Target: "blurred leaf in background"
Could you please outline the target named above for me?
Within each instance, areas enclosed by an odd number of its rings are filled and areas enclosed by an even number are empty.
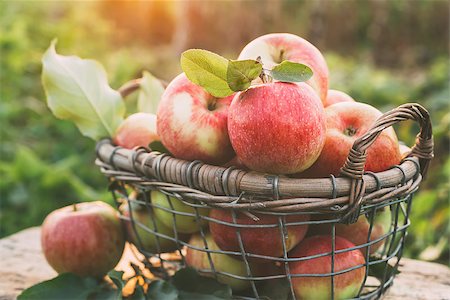
[[[58,38],[58,53],[95,59],[104,65],[112,88],[116,89],[127,81],[141,76],[143,70],[148,70],[157,77],[169,81],[180,72],[179,55],[188,48],[203,48],[230,58],[236,58],[243,46],[256,37],[269,32],[290,32],[308,39],[324,53],[330,69],[330,88],[342,90],[358,101],[368,103],[385,111],[406,102],[419,102],[429,110],[433,121],[436,157],[432,162],[426,179],[414,199],[405,256],[444,262],[449,260],[448,239],[449,233],[449,147],[450,143],[449,76],[449,10],[447,1],[375,1],[323,1],[291,1],[273,0],[261,5],[259,1],[168,1],[0,2],[0,133],[1,137],[0,160],[0,237],[34,225],[39,225],[50,211],[76,201],[102,200],[112,201],[106,190],[107,182],[95,166],[94,142],[82,136],[72,123],[55,119],[47,108],[40,80],[41,58],[53,38]],[[418,128],[411,121],[396,127],[400,139],[408,145],[413,145]],[[138,96],[134,95],[126,102],[127,108],[135,106]],[[238,24],[244,17],[250,26],[229,27]]]

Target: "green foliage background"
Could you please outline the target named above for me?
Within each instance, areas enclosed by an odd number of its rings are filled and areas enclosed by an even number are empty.
[[[39,225],[50,211],[77,201],[111,200],[106,188],[106,181],[94,165],[94,142],[82,136],[73,124],[55,119],[47,108],[40,80],[41,57],[53,38],[58,37],[58,53],[97,59],[106,67],[112,87],[117,88],[126,81],[139,76],[144,68],[164,79],[169,80],[179,73],[179,55],[183,50],[194,47],[212,50],[233,59],[248,41],[264,33],[286,31],[303,36],[318,46],[325,54],[330,70],[331,88],[343,90],[359,101],[369,103],[384,111],[408,101],[415,101],[424,105],[431,113],[435,135],[436,155],[425,181],[415,198],[406,252],[407,256],[431,260],[448,261],[450,163],[449,156],[449,62],[448,58],[449,32],[449,10],[447,1],[269,1],[262,6],[259,1],[211,2],[73,2],[0,2],[0,132],[1,136],[0,161],[0,238],[27,227]],[[413,144],[417,128],[414,124],[406,123],[396,128],[400,139],[409,145]],[[234,26],[244,17],[251,26]]]

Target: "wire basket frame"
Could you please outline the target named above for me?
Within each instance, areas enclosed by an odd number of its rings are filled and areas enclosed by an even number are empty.
[[[413,194],[418,188],[433,153],[431,127],[428,112],[418,104],[408,104],[400,107],[382,116],[368,132],[356,141],[340,176],[320,179],[296,179],[207,165],[197,161],[187,162],[143,148],[131,150],[116,147],[106,140],[97,143],[97,164],[110,182],[110,189],[119,208],[123,212],[121,217],[127,229],[129,239],[147,259],[156,257],[158,262],[152,270],[155,275],[165,278],[178,268],[190,264],[190,253],[202,253],[205,263],[201,263],[200,272],[237,288],[234,294],[237,299],[260,299],[266,297],[264,286],[276,282],[284,284],[291,299],[296,299],[296,285],[312,278],[328,285],[327,298],[338,299],[344,297],[337,288],[342,277],[351,274],[362,274],[363,278],[357,285],[356,299],[378,299],[393,282],[401,257],[408,226]],[[419,122],[421,129],[411,155],[389,170],[378,173],[364,172],[365,152],[382,130],[408,118]],[[294,255],[289,233],[300,228],[307,228],[307,235],[320,227],[320,234],[329,237],[330,247],[325,251],[308,255]],[[337,242],[341,238],[335,229],[343,223],[354,223],[362,218],[368,221],[367,235],[364,241],[349,247],[339,248]],[[276,244],[281,247],[281,253],[272,255],[251,249],[245,239],[248,234],[255,231],[263,232],[272,237],[272,246]],[[209,231],[216,225],[233,233],[236,244],[233,249],[220,249]],[[377,236],[373,235],[376,216],[382,212],[390,216],[389,228]],[[296,270],[296,265],[309,262],[325,264],[325,270],[304,272]],[[197,227],[195,240],[179,230],[180,223],[187,219]],[[362,263],[341,267],[342,257],[357,252],[362,254]],[[220,264],[220,260],[234,258],[241,265],[238,272],[224,270]],[[231,216],[228,220],[212,217],[211,210],[221,211]],[[162,225],[158,223],[154,213],[164,213],[167,221]],[[181,211],[175,207],[181,204],[190,209]],[[164,251],[171,251],[177,254],[166,257]],[[272,221],[257,223],[258,218]],[[164,206],[155,196],[163,199]],[[143,210],[145,218],[138,216]]]

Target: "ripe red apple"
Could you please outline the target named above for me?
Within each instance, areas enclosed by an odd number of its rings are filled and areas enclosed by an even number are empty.
[[[170,197],[159,191],[155,190],[151,192],[151,200],[153,205],[155,205],[154,210],[155,217],[168,228],[172,228],[176,225],[177,232],[189,234],[197,232],[208,223],[205,219],[197,220],[197,216],[195,208],[188,205],[176,198]],[[206,207],[197,209],[199,216],[207,216],[209,213],[209,208]],[[181,214],[171,212],[163,209],[163,208],[173,210]],[[182,215],[182,213],[188,213],[192,215]],[[175,217],[175,223],[173,222]]]
[[[324,277],[293,277],[292,281],[295,294],[298,299],[312,299],[316,300],[325,299],[331,299],[331,275]],[[354,270],[334,276],[334,299],[346,299],[355,297],[364,281],[365,271],[365,267],[361,267]],[[332,240],[331,236],[322,235],[308,238],[304,240],[294,249],[289,254],[289,258],[299,258],[332,252]],[[330,253],[329,255],[316,258],[308,259],[303,261],[289,262],[290,274],[324,274],[331,273],[331,264],[332,258]],[[335,254],[334,263],[334,272],[342,271],[356,266],[365,264],[365,260],[361,252],[357,250],[353,250]],[[335,251],[355,247],[352,243],[341,237],[335,236]]]
[[[319,157],[315,163],[307,170],[299,175],[299,177],[327,177],[331,174],[338,176],[341,168],[344,164],[352,146],[356,139],[365,134],[382,114],[379,110],[367,104],[356,102],[340,102],[325,108],[327,127],[325,144]],[[399,163],[401,159],[397,137],[393,128],[391,127],[386,129],[379,135],[374,143],[368,148],[366,162],[364,170],[375,172],[381,172]]]
[[[271,69],[271,68],[285,60],[304,64],[310,67],[313,72],[313,77],[306,82],[313,87],[319,95],[321,100],[325,101],[328,89],[328,68],[325,59],[319,50],[309,42],[298,36],[286,33],[272,33],[257,38],[246,45],[240,54],[238,59],[256,59],[260,57],[265,68]]]
[[[227,128],[227,122],[228,110],[233,96],[222,98],[215,98],[200,87],[194,84],[188,80],[183,72],[175,78],[168,86],[163,94],[158,107],[157,116],[157,129],[163,144],[175,157],[187,160],[200,160],[204,162],[219,165],[225,163],[233,157],[234,153],[229,140]]]
[[[369,229],[370,225],[369,221],[365,215],[361,215],[355,223],[351,224],[335,224],[335,234],[346,239],[357,246],[367,243],[369,234]],[[385,234],[389,232],[391,221],[391,212],[389,208],[378,209],[374,217],[372,229],[369,240],[372,241],[376,240]],[[329,222],[325,224],[310,225],[309,227],[308,236],[319,235],[331,235],[332,231],[332,226]],[[384,239],[370,246],[370,254],[374,253],[385,243],[385,239]],[[367,248],[365,247],[360,249],[365,257]]]
[[[355,102],[355,101],[352,97],[345,93],[341,91],[329,89],[328,92],[325,102],[323,103],[324,107],[327,107],[333,104],[343,102]]]
[[[274,227],[266,227],[260,228],[252,227],[240,228],[240,233],[245,251],[248,253],[275,257],[279,257],[283,256],[283,250],[282,237],[278,226],[279,220],[277,216],[259,214],[255,214],[259,219],[259,221],[255,221],[248,216],[242,213],[236,213],[236,223],[248,225],[278,225]],[[214,240],[221,249],[231,251],[240,251],[239,241],[236,232],[236,227],[231,226],[210,221],[209,226],[211,234]],[[304,237],[308,228],[308,224],[303,225],[287,226],[286,247],[286,252],[295,247]],[[229,223],[233,223],[232,213],[227,210],[213,209],[210,213],[210,218]],[[309,221],[309,215],[292,215],[286,217],[286,222],[291,223],[296,222]],[[257,258],[251,258],[254,260],[261,260]]]
[[[316,94],[311,87],[304,83],[297,84],[280,82],[274,82],[257,85],[237,94],[233,100],[229,110],[228,121],[228,130],[231,142],[238,157],[248,168],[256,171],[280,174],[292,174],[306,169],[313,164],[319,155],[325,141],[326,126],[323,108]]]
[[[41,233],[41,241],[43,252],[49,264],[59,273],[71,272],[81,276],[88,276],[101,277],[114,268],[120,259],[124,248],[124,236],[117,211],[109,205],[100,201],[76,204],[58,209],[49,214],[46,218],[42,226]]]
[[[232,167],[232,166],[242,170],[248,170],[248,169],[236,155],[234,158],[233,158],[229,161],[224,164],[223,167]]]
[[[234,256],[218,253],[211,253],[211,258],[216,272],[224,272],[235,275],[244,277],[248,277],[245,262],[239,259],[239,256]],[[207,252],[197,250],[187,247],[186,255],[185,257],[187,265],[199,270],[213,270],[207,254]],[[239,291],[250,287],[250,281],[248,280],[233,278],[224,274],[218,274],[217,279],[221,283],[229,285],[234,291]],[[276,269],[272,266],[250,262],[250,269],[253,276],[264,276],[275,275],[277,274],[266,273]],[[205,249],[205,245],[203,239],[199,233],[191,236],[189,243],[190,245],[201,249]],[[220,250],[209,233],[205,237],[209,250]],[[204,272],[204,275],[209,276],[214,276],[213,274]],[[278,268],[277,270],[273,272],[279,272]]]
[[[124,222],[127,235],[128,241],[148,252],[153,253],[158,253],[171,252],[177,249],[177,243],[167,238],[162,237],[158,237],[150,232],[147,231],[146,228],[167,236],[172,238],[176,237],[172,228],[167,226],[154,216],[154,214],[145,207],[138,207],[136,206],[132,208],[132,218],[144,226],[135,223],[135,228],[140,240],[141,244],[139,242],[132,225],[131,220],[125,220]],[[121,208],[122,214],[126,217],[131,218],[128,205],[123,205]],[[177,237],[185,240],[185,236],[182,235]],[[159,250],[158,247],[158,241],[159,243]]]
[[[139,146],[148,147],[148,145],[154,141],[160,140],[156,130],[156,115],[149,113],[136,113],[129,116],[121,123],[116,132],[113,138],[114,143],[119,146],[129,149]]]

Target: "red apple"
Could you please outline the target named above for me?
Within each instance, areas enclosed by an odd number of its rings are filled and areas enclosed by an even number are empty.
[[[367,132],[382,114],[380,111],[370,105],[357,102],[340,102],[325,108],[327,127],[325,144],[319,157],[315,163],[307,170],[299,175],[299,177],[327,177],[331,174],[338,176],[341,168],[344,164],[352,146],[355,140]],[[381,172],[399,163],[401,159],[397,137],[393,128],[391,127],[386,129],[380,134],[372,145],[368,148],[366,162],[364,170],[375,172]]]
[[[238,157],[248,168],[256,171],[280,174],[292,174],[306,169],[313,164],[319,155],[325,141],[326,128],[324,110],[316,94],[311,87],[304,83],[297,84],[280,82],[274,82],[257,85],[237,94],[233,100],[229,110],[228,121],[228,130],[231,142]]]
[[[352,97],[345,93],[341,91],[329,89],[328,92],[325,102],[323,103],[324,107],[327,107],[333,104],[343,102],[355,102],[355,101]]]
[[[101,277],[114,268],[120,259],[124,248],[124,236],[117,211],[107,204],[100,201],[94,202],[87,202],[65,207],[54,211],[47,216],[42,226],[42,230],[41,241],[43,252],[49,264],[59,273],[71,272],[81,276],[86,276]]]
[[[293,276],[292,282],[294,287],[295,296],[299,299],[312,299],[316,300],[325,299],[331,299],[331,276],[319,277],[300,277]],[[361,267],[354,270],[334,276],[334,299],[346,299],[355,297],[364,281],[365,271],[365,267]],[[332,249],[332,240],[331,236],[322,235],[308,238],[304,240],[294,249],[289,254],[289,258],[301,258],[320,254],[331,253]],[[331,254],[321,257],[308,259],[303,261],[289,262],[290,273],[299,275],[304,274],[330,274],[332,269],[331,265],[332,259]],[[361,252],[357,250],[349,251],[335,254],[334,261],[334,272],[343,271],[356,266],[365,264],[365,259]],[[352,243],[341,237],[335,236],[335,251],[355,247]]]
[[[280,229],[278,226],[279,222],[279,217],[271,215],[255,214],[259,219],[259,221],[255,221],[248,216],[242,213],[236,213],[236,223],[243,225],[277,225],[274,227],[264,227],[260,228],[254,227],[250,227],[240,228],[240,232],[245,252],[253,254],[277,257],[283,256],[283,244]],[[231,251],[240,251],[239,241],[237,234],[237,229],[231,225],[221,224],[210,220],[209,226],[213,239],[221,249]],[[295,247],[304,237],[308,228],[308,224],[303,225],[287,226],[286,247],[286,252]],[[227,210],[212,209],[209,217],[223,222],[233,223],[232,213]],[[288,223],[300,222],[309,220],[309,215],[292,215],[285,218]]]
[[[139,146],[148,147],[148,145],[154,141],[158,141],[159,137],[156,130],[156,115],[148,113],[135,113],[126,118],[120,125],[116,131],[113,140],[116,145],[129,149]]]
[[[403,144],[399,144],[399,149],[401,156],[402,159],[406,158],[411,152],[412,149],[409,147]]]
[[[328,68],[325,59],[319,50],[309,42],[298,36],[286,33],[272,33],[257,38],[246,45],[240,54],[238,59],[256,59],[260,57],[265,68],[271,69],[271,68],[285,60],[304,64],[310,67],[313,72],[313,77],[306,82],[313,87],[319,95],[323,102],[326,100],[328,88]]]
[[[236,155],[234,158],[224,164],[223,167],[235,167],[242,170],[248,170],[248,169]]]
[[[240,260],[240,256],[235,256],[219,253],[211,253],[211,258],[215,272],[224,272],[243,277],[248,277],[246,266],[244,261]],[[188,246],[185,257],[187,265],[199,270],[200,271],[213,270],[206,251],[196,250]],[[248,280],[234,278],[223,274],[217,274],[217,280],[222,283],[228,285],[235,291],[239,291],[250,287],[250,281]],[[250,268],[253,276],[260,276],[277,275],[272,273],[268,274],[274,270],[273,264],[269,267],[264,264],[258,264],[251,261]],[[190,239],[189,244],[194,247],[202,249],[205,249],[204,241],[200,234],[195,234]],[[214,241],[209,232],[205,237],[209,250],[218,251],[220,249]],[[215,276],[210,272],[203,272],[204,275],[209,276]],[[275,273],[280,271],[277,268]]]
[[[335,224],[335,234],[346,239],[357,246],[368,242],[369,230],[370,225],[369,221],[365,215],[361,215],[355,223],[351,224]],[[373,241],[378,239],[382,236],[389,232],[391,221],[391,213],[389,208],[382,209],[379,209],[374,217],[372,229],[369,240]],[[330,236],[332,232],[332,226],[329,222],[325,224],[311,225],[309,227],[308,236],[325,234]],[[385,243],[385,239],[382,240],[370,246],[370,254],[374,253]],[[365,247],[360,249],[365,257],[367,247]]]
[[[228,111],[233,95],[225,98],[215,98],[200,87],[194,84],[188,80],[183,72],[175,78],[168,86],[163,94],[158,107],[157,116],[157,129],[163,144],[175,157],[187,160],[200,160],[206,163],[216,164],[220,165],[228,161],[234,156],[234,152],[231,146],[227,129],[227,121]]]

